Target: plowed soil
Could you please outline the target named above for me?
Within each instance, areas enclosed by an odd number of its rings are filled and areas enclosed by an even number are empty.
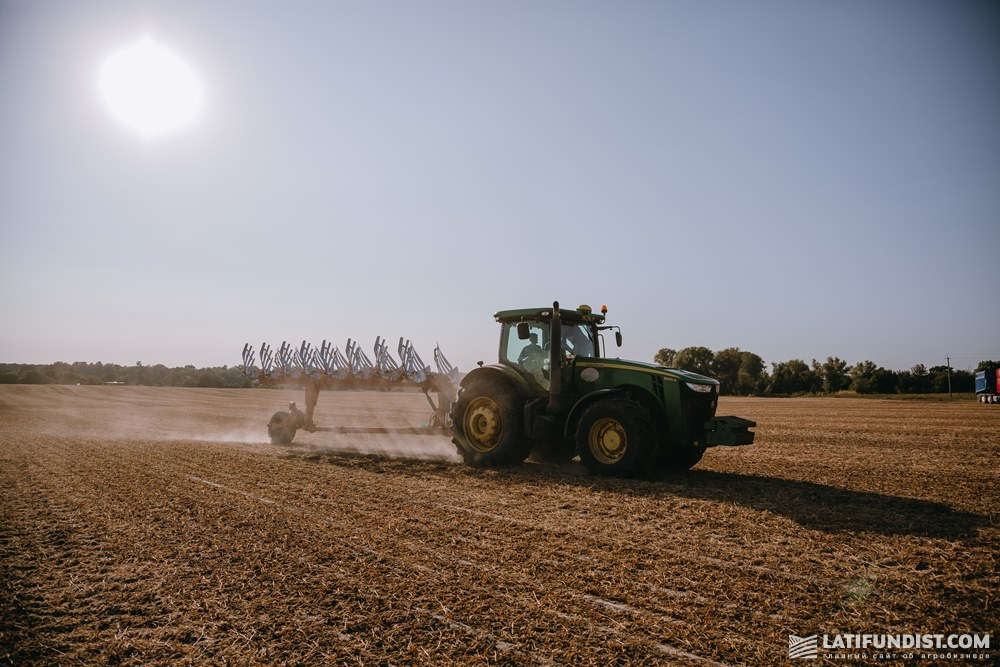
[[[755,445],[711,450],[693,471],[645,481],[592,479],[576,463],[561,467],[532,462],[505,471],[464,468],[447,438],[302,434],[288,448],[268,445],[263,426],[272,412],[303,396],[297,391],[35,386],[1,386],[0,391],[0,664],[666,664],[687,665],[788,664],[788,634],[879,633],[997,633],[1000,407],[976,403],[831,399],[724,399],[720,411],[758,421]],[[328,425],[419,425],[430,412],[421,394],[325,392],[316,419]]]

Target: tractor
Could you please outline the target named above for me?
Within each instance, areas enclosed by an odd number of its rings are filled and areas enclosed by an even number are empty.
[[[556,301],[551,307],[500,311],[493,316],[501,326],[498,364],[480,365],[465,375],[450,410],[451,434],[463,461],[472,466],[489,467],[518,464],[532,455],[542,460],[565,461],[577,455],[591,474],[621,477],[643,476],[653,472],[687,470],[699,462],[708,447],[752,444],[755,422],[732,416],[716,416],[720,383],[713,378],[672,368],[602,356],[603,331],[614,330],[617,347],[621,347],[621,329],[605,325],[606,307],[596,314],[588,305],[563,310]]]
[[[746,445],[754,441],[754,422],[733,416],[716,417],[720,383],[713,378],[673,368],[603,356],[603,331],[614,330],[616,345],[622,346],[620,327],[604,325],[607,307],[595,314],[588,305],[562,311],[556,301],[551,307],[500,311],[493,316],[501,326],[498,363],[477,367],[463,377],[436,346],[433,356],[436,371],[424,363],[410,341],[399,338],[398,359],[391,354],[387,342],[377,337],[371,358],[350,338],[343,352],[325,339],[317,349],[305,341],[296,349],[284,341],[275,353],[266,343],[260,347],[260,366],[252,346],[244,345],[242,370],[257,385],[299,385],[305,388],[305,413],[291,403],[287,411],[276,411],[268,423],[268,434],[273,444],[290,445],[298,430],[314,432],[450,435],[464,461],[471,466],[492,467],[519,464],[530,456],[547,461],[567,461],[577,456],[592,474],[625,477],[641,476],[663,470],[685,470],[697,464],[708,447]],[[421,389],[433,410],[425,426],[407,428],[318,426],[313,420],[321,388],[370,389],[394,386]]]

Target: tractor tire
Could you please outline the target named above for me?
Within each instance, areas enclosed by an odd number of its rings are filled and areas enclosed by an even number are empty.
[[[270,419],[267,426],[268,430],[268,434],[272,444],[279,445],[289,445],[293,441],[296,431],[295,418],[291,413],[284,411],[277,411]]]
[[[577,451],[583,464],[591,474],[604,476],[625,477],[644,476],[652,472],[655,452],[655,427],[649,412],[638,402],[623,396],[616,396],[597,401],[584,410],[576,428]]]
[[[659,463],[659,468],[664,471],[669,472],[679,472],[687,470],[691,468],[701,460],[706,449],[702,447],[694,447],[692,448],[665,448],[662,454]]]
[[[453,441],[466,464],[476,467],[498,467],[520,464],[528,457],[531,444],[523,435],[523,401],[518,392],[505,383],[493,381],[487,378],[477,378],[460,390],[451,410]]]

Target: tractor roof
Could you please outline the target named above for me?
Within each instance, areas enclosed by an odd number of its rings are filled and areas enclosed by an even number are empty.
[[[551,320],[552,306],[539,308],[532,308],[498,311],[494,315],[497,322],[518,322],[522,320]],[[582,305],[575,309],[560,308],[560,317],[563,321],[572,322],[593,323],[600,324],[604,322],[605,316],[602,312],[594,313],[588,305]]]

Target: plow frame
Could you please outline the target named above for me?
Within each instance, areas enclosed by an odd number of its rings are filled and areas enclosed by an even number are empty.
[[[451,436],[450,409],[456,397],[460,371],[449,363],[437,345],[434,350],[435,372],[423,362],[410,341],[400,337],[397,349],[399,361],[391,355],[386,339],[377,336],[373,351],[373,358],[368,356],[355,340],[348,339],[343,352],[325,339],[317,349],[304,340],[298,349],[283,341],[276,352],[264,342],[260,349],[260,366],[256,364],[254,349],[249,343],[244,346],[242,372],[250,378],[254,386],[303,386],[305,412],[298,409],[295,402],[290,403],[287,411],[275,412],[268,424],[268,432],[273,444],[290,444],[298,429],[313,432],[405,434]],[[324,389],[367,390],[394,387],[420,389],[432,410],[426,425],[414,427],[364,427],[320,426],[315,423],[314,418],[320,392]]]

